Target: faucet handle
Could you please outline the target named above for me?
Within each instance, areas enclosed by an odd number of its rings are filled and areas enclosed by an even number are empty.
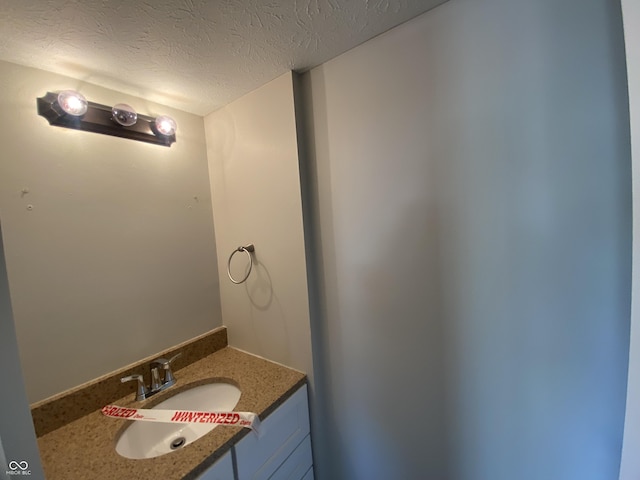
[[[175,359],[182,355],[182,352],[178,352],[178,353],[169,359],[159,358],[155,360],[151,363],[152,367],[155,365],[158,365],[162,367],[164,371],[164,380],[163,385],[170,386],[175,384],[175,377],[174,377],[171,369],[171,365]]]
[[[173,361],[182,355],[182,352],[179,352],[176,354],[167,361],[167,362],[169,365],[173,363]],[[166,367],[165,368],[166,370]]]
[[[136,400],[141,401],[146,399],[148,394],[148,390],[144,382],[143,375],[139,374],[132,374],[132,375],[120,378],[121,384],[130,381],[138,381],[137,385]]]
[[[158,367],[152,367],[151,370],[151,381],[150,388],[152,392],[158,390],[162,387],[162,383],[160,379],[160,376]]]
[[[169,383],[174,384],[176,380],[175,379],[172,372],[171,365],[175,359],[182,355],[182,352],[178,352],[178,353],[169,359],[163,366],[163,367],[165,371],[165,375],[164,379],[165,383]]]
[[[160,358],[156,359],[151,362],[151,365],[157,365],[161,366],[164,370],[169,370],[171,365],[175,359],[182,355],[182,352],[178,352],[178,353],[169,359],[164,358]]]

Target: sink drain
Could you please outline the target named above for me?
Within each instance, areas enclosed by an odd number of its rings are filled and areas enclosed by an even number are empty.
[[[170,446],[171,450],[175,450],[179,448],[180,448],[186,444],[186,438],[184,437],[179,437],[171,441]]]

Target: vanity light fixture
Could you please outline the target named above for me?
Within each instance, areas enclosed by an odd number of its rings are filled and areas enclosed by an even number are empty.
[[[121,137],[169,147],[175,140],[176,122],[170,117],[163,115],[156,118],[144,115],[137,114],[133,108],[126,104],[118,104],[112,107],[87,101],[83,95],[72,90],[65,90],[58,93],[49,92],[44,96],[37,99],[37,113],[46,118],[51,125],[87,131]]]
[[[81,116],[85,114],[88,108],[88,103],[85,97],[79,92],[71,90],[64,90],[58,94],[57,100],[59,105],[65,113],[74,116]]]
[[[112,111],[113,119],[118,123],[123,126],[130,126],[136,123],[137,119],[137,114],[133,108],[129,105],[120,103],[112,107]]]
[[[177,125],[174,119],[169,116],[164,115],[158,116],[155,120],[154,124],[155,128],[160,134],[165,135],[174,135],[177,128]]]

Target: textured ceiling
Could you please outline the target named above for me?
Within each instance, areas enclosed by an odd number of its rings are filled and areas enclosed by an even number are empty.
[[[436,0],[0,0],[0,59],[65,75],[200,115],[205,115],[289,70],[304,70],[317,65],[443,2]]]

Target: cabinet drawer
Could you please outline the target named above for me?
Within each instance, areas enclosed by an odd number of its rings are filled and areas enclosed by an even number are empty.
[[[313,468],[310,468],[302,479],[303,480],[314,480]]]
[[[305,474],[312,467],[312,454],[310,437],[308,434],[302,442],[270,478],[269,480],[301,480]]]
[[[304,438],[309,434],[309,422],[307,389],[306,385],[301,388],[262,422],[259,436],[251,433],[244,437],[235,447],[237,466],[238,480],[267,480],[301,443]]]

